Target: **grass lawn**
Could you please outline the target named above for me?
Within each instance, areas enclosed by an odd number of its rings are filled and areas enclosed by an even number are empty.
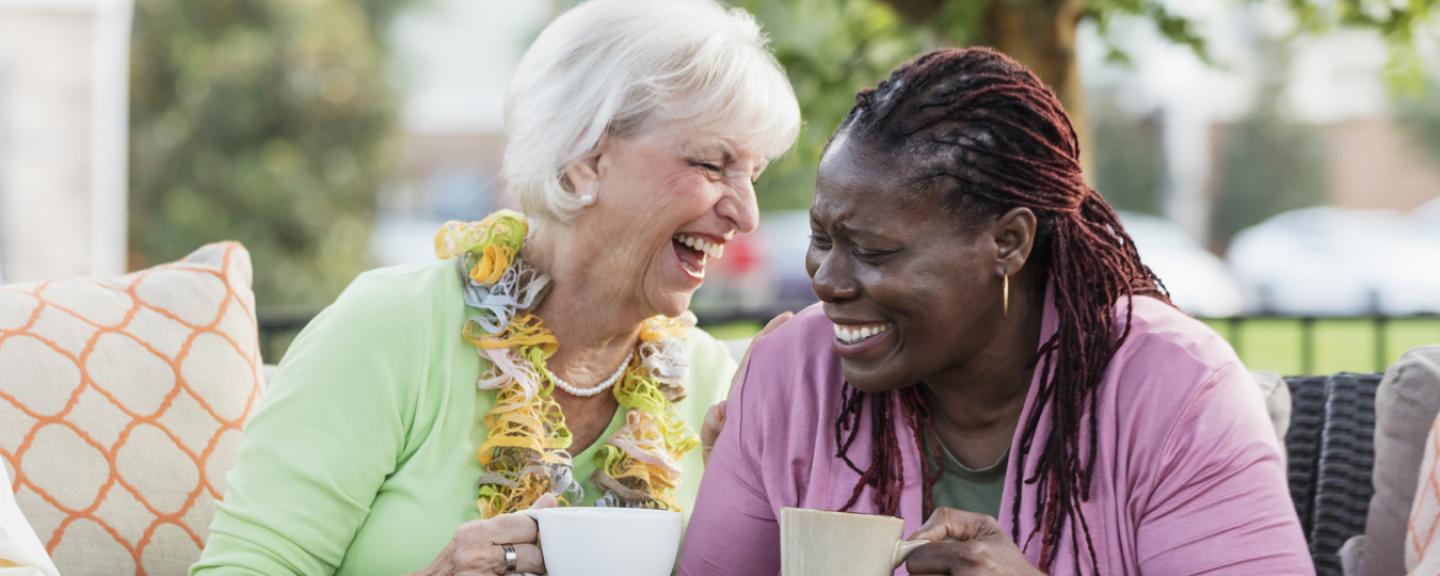
[[[1313,374],[1326,374],[1344,371],[1357,372],[1377,372],[1392,363],[1406,350],[1426,344],[1440,344],[1440,318],[1390,320],[1381,331],[1370,319],[1315,321],[1310,344],[1312,368],[1309,372]],[[1304,360],[1303,331],[1301,321],[1286,319],[1268,319],[1243,322],[1236,334],[1226,322],[1211,322],[1213,328],[1233,344],[1250,369],[1276,371],[1286,375],[1301,374]],[[1383,338],[1384,358],[1376,358],[1381,352],[1379,338]]]
[[[1385,349],[1384,362],[1376,362],[1377,346],[1377,328],[1370,319],[1316,321],[1313,326],[1310,348],[1313,374],[1326,374],[1344,371],[1357,372],[1383,371],[1381,367],[1391,363],[1409,348],[1429,344],[1440,344],[1440,318],[1390,320],[1383,330]],[[1298,320],[1284,319],[1262,319],[1244,321],[1237,331],[1232,331],[1229,323],[1223,321],[1209,322],[1217,331],[1234,345],[1249,369],[1275,371],[1287,375],[1301,374],[1304,360],[1302,323]],[[759,323],[737,322],[704,326],[706,330],[719,339],[748,338],[762,327]]]

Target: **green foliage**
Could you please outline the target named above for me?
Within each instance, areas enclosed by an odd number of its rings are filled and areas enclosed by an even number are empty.
[[[1424,61],[1415,40],[1427,27],[1436,23],[1435,15],[1440,14],[1440,0],[1288,0],[1289,4],[1300,17],[1300,31],[1309,33],[1324,32],[1340,27],[1367,29],[1378,32],[1388,45],[1390,57],[1385,70],[1386,81],[1398,92],[1407,95],[1419,95],[1424,89]]]
[[[756,186],[762,209],[807,209],[813,192],[820,153],[829,136],[853,105],[855,93],[884,79],[890,70],[933,44],[932,34],[904,24],[890,6],[878,0],[856,0],[843,2],[835,0],[735,0],[731,4],[747,9],[757,17],[770,37],[772,49],[790,77],[800,104],[804,123],[797,145],[789,154],[773,163]]]
[[[1249,5],[1282,4],[1296,20],[1295,34],[1322,34],[1343,28],[1370,30],[1378,33],[1389,46],[1390,59],[1385,71],[1387,81],[1399,92],[1414,94],[1423,88],[1423,58],[1415,41],[1417,35],[1436,22],[1435,16],[1440,13],[1440,0],[1245,0]],[[1168,11],[1163,0],[1082,0],[1084,4],[1083,14],[1096,22],[1111,60],[1128,61],[1124,48],[1113,43],[1106,33],[1115,17],[1141,17],[1152,22],[1163,36],[1175,43],[1189,47],[1201,59],[1212,64],[1206,43],[1188,18]]]
[[[1107,58],[1112,61],[1129,62],[1128,54],[1124,48],[1114,42],[1109,33],[1112,22],[1118,17],[1137,17],[1151,21],[1162,35],[1174,43],[1188,47],[1205,62],[1212,63],[1205,40],[1195,29],[1189,20],[1173,13],[1160,2],[1153,0],[1087,0],[1082,12],[1083,17],[1094,20],[1107,51]]]
[[[390,18],[407,0],[368,0],[360,4],[339,0],[138,0],[135,7],[131,54],[130,241],[134,266],[171,260],[206,242],[233,238],[249,247],[255,263],[257,300],[263,305],[318,305],[328,301],[365,265],[377,189],[390,179],[397,154],[391,145],[396,129],[396,100],[385,80],[385,58],[379,39]]]

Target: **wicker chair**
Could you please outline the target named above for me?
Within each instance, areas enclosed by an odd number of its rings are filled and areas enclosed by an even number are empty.
[[[1285,441],[1290,493],[1300,519],[1302,530],[1308,539],[1312,529],[1314,496],[1322,430],[1325,420],[1325,404],[1327,377],[1294,377],[1285,379],[1291,390],[1292,406],[1291,418]]]
[[[1374,458],[1375,394],[1381,375],[1341,373],[1330,377],[1288,378],[1294,404],[1290,429],[1286,437],[1291,493],[1319,575],[1342,575],[1338,550],[1350,537],[1364,533],[1366,513],[1373,490],[1371,479]]]

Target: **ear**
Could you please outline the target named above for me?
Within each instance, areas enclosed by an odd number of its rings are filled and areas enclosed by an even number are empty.
[[[582,196],[588,194],[594,196],[600,188],[599,184],[606,174],[609,164],[609,156],[613,142],[612,138],[608,133],[603,135],[594,147],[588,152],[565,167],[562,173],[562,182],[566,190],[577,196]]]
[[[998,218],[995,224],[995,239],[997,251],[997,273],[1015,276],[1022,270],[1029,258],[1033,247],[1038,225],[1037,217],[1029,208],[1018,207],[1010,210]]]

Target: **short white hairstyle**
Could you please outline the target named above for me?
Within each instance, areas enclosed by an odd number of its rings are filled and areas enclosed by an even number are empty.
[[[566,190],[562,177],[564,169],[593,150],[605,134],[629,138],[674,121],[688,121],[722,136],[740,139],[768,158],[780,156],[792,146],[800,129],[800,113],[794,92],[753,17],[741,9],[728,9],[711,0],[591,0],[561,15],[541,32],[519,63],[505,100],[506,145],[503,170],[509,191],[526,213],[567,221],[584,207],[576,196]]]

